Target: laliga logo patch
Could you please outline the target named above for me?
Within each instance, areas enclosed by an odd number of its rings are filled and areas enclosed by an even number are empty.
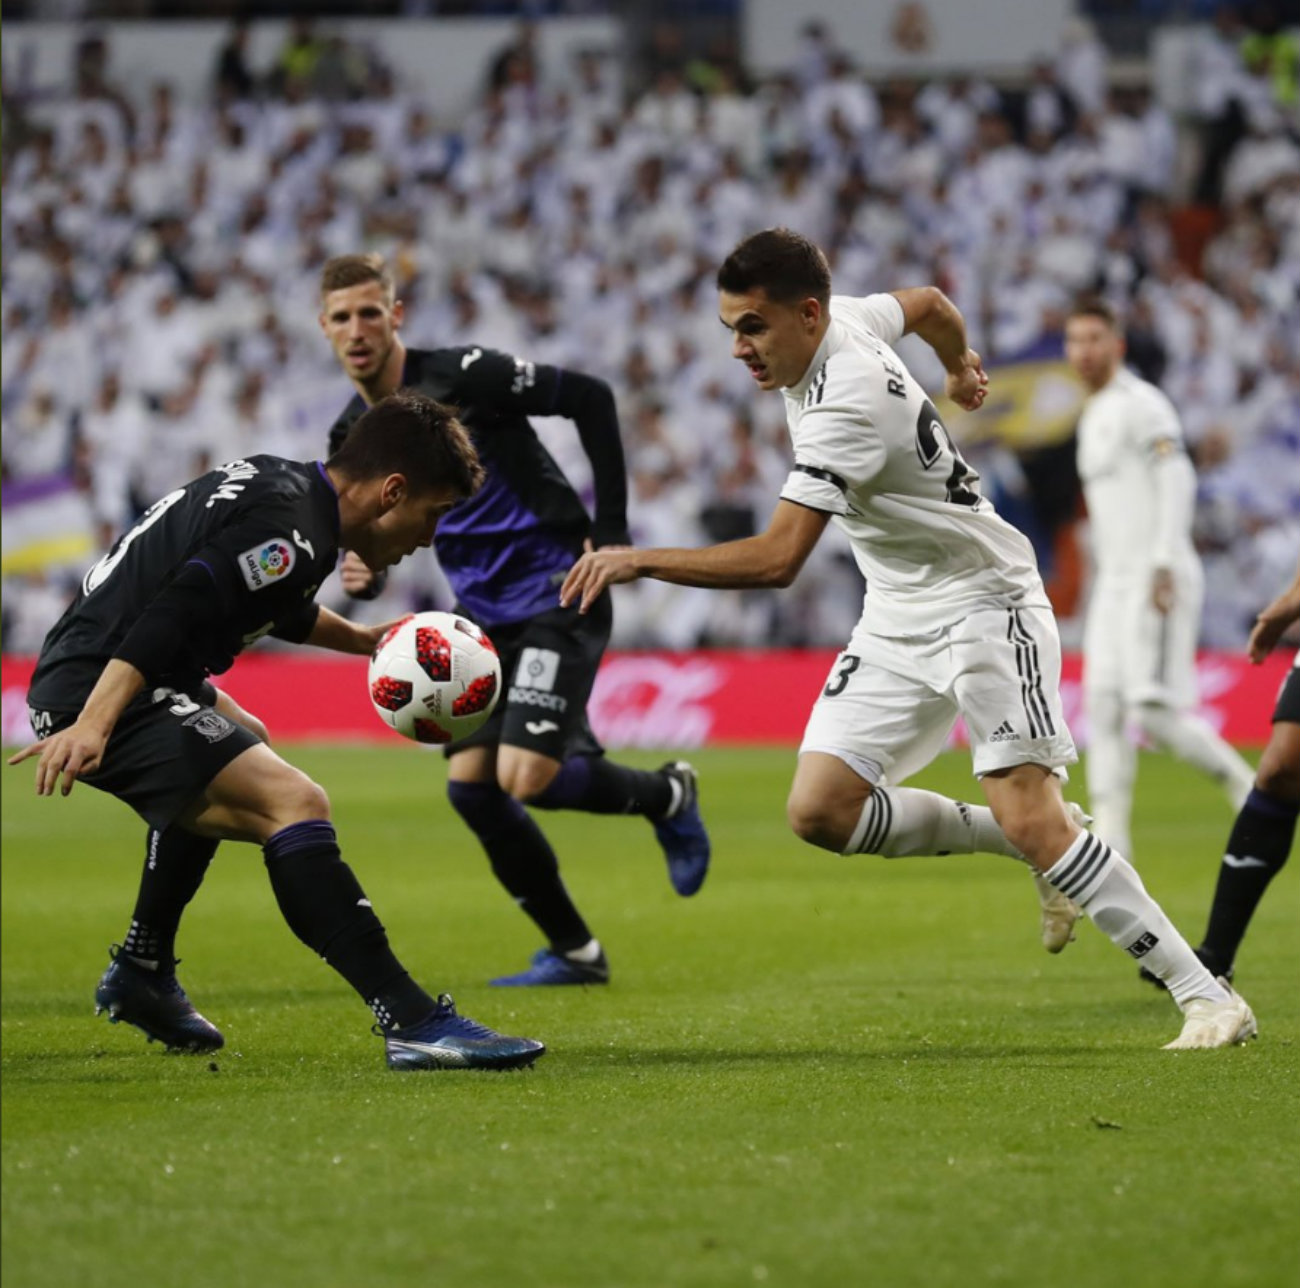
[[[267,576],[276,578],[288,571],[292,563],[292,553],[287,546],[277,542],[273,542],[262,549],[259,559],[260,567]]]
[[[293,548],[285,538],[273,538],[265,543],[241,553],[238,557],[240,572],[250,590],[256,591],[276,583],[288,575],[294,566],[296,558]]]

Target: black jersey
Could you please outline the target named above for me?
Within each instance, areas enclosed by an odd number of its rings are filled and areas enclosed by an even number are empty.
[[[296,641],[308,636],[319,613],[313,596],[338,559],[339,519],[337,494],[320,462],[301,463],[262,454],[223,465],[158,500],[84,576],[77,597],[46,637],[29,690],[32,707],[56,710],[79,709],[108,661],[112,660],[143,613],[177,577],[205,574],[211,584],[209,624],[198,638],[178,639],[166,674],[146,676],[149,683],[184,690],[228,669],[238,652],[268,632]]]
[[[528,415],[575,415],[569,394],[580,385],[600,384],[586,377],[482,347],[407,350],[401,384],[457,408],[486,469],[485,483],[475,495],[457,504],[440,520],[433,545],[463,611],[486,627],[523,620],[556,607],[560,584],[590,535],[595,544],[626,544],[626,480],[612,399],[609,403],[611,426],[598,443],[583,436],[596,474],[596,519],[595,526],[569,481],[539,439]],[[330,430],[330,450],[335,450],[367,405],[357,394]]]

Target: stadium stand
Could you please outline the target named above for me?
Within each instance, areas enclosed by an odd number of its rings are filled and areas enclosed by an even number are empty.
[[[712,273],[734,241],[760,225],[790,224],[830,249],[838,290],[854,294],[937,281],[962,308],[995,377],[1059,357],[1063,313],[1078,290],[1099,289],[1128,321],[1133,362],[1164,386],[1182,413],[1201,476],[1199,533],[1208,572],[1203,644],[1233,648],[1244,640],[1251,616],[1293,569],[1300,528],[1300,175],[1295,88],[1262,38],[1227,21],[1204,27],[1191,68],[1196,113],[1178,120],[1141,84],[1109,74],[1107,49],[1083,28],[1016,87],[967,78],[869,83],[826,30],[810,30],[784,73],[756,82],[735,59],[661,50],[640,78],[616,55],[591,50],[548,76],[524,34],[484,65],[481,94],[460,118],[441,117],[368,46],[301,22],[270,65],[250,65],[239,26],[214,56],[210,91],[197,98],[168,83],[117,85],[111,67],[116,28],[85,39],[58,95],[24,96],[20,77],[5,76],[3,326],[4,648],[33,651],[65,599],[70,578],[150,501],[207,465],[260,450],[311,458],[349,394],[316,327],[316,275],[325,257],[366,247],[395,263],[415,342],[486,344],[605,376],[618,393],[631,470],[633,536],[642,543],[689,544],[754,531],[786,473],[787,439],[780,399],[755,397],[718,324]],[[842,641],[858,615],[860,589],[845,548],[828,539],[791,592],[715,595],[649,582],[620,593],[617,645],[828,644]],[[1033,535],[1067,617],[1079,591],[1071,536],[1078,516],[1067,431],[1046,442],[996,436],[959,425],[998,505]],[[429,567],[413,563],[364,614],[429,606]],[[542,426],[549,445],[577,482],[587,467],[572,429]],[[937,387],[942,373],[909,348],[911,369]]]

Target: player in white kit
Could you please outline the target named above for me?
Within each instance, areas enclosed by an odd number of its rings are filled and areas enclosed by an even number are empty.
[[[1091,392],[1078,426],[1078,466],[1088,507],[1094,574],[1085,635],[1084,692],[1090,732],[1087,778],[1096,834],[1124,853],[1131,854],[1130,823],[1137,760],[1125,728],[1134,722],[1153,743],[1200,769],[1222,785],[1235,810],[1240,808],[1251,788],[1255,771],[1195,711],[1197,696],[1195,661],[1203,594],[1202,569],[1191,538],[1196,483],[1176,411],[1165,394],[1124,367],[1124,338],[1114,313],[1104,301],[1078,303],[1066,321],[1066,358]]]
[[[829,268],[817,247],[789,229],[771,229],[743,240],[718,271],[721,319],[759,388],[784,390],[795,463],[767,531],[753,537],[699,549],[604,550],[582,556],[561,588],[561,602],[587,608],[608,585],[644,577],[713,589],[788,586],[832,518],[848,534],[868,586],[862,618],[809,719],[788,804],[789,821],[800,838],[837,853],[886,855],[992,852],[1025,859],[1058,893],[1081,907],[1107,936],[1163,980],[1186,1016],[1173,1048],[1227,1046],[1255,1035],[1256,1022],[1246,1002],[1207,970],[1146,891],[1127,859],[1077,825],[1062,798],[1057,771],[1076,758],[1058,697],[1059,642],[1030,546],[978,493],[978,477],[956,451],[935,408],[890,347],[911,331],[929,342],[945,365],[947,395],[966,408],[980,405],[988,379],[968,345],[962,316],[938,289],[924,288],[855,299],[831,297]],[[930,792],[894,785],[933,759],[959,713],[971,731],[974,768],[990,808],[966,805]]]

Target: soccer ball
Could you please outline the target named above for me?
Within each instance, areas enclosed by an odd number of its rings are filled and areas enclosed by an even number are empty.
[[[382,637],[371,658],[368,680],[371,699],[381,720],[403,736],[422,743],[445,744],[464,738],[482,726],[494,709],[501,690],[501,666],[495,647],[478,625],[455,613],[424,612],[403,618]]]

